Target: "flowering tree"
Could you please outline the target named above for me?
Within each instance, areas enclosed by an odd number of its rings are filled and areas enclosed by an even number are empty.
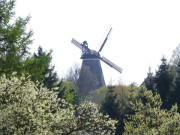
[[[41,86],[40,87],[36,85],[31,81],[23,76],[19,79],[13,76],[8,80],[5,75],[0,78],[0,134],[79,134],[83,132],[89,134],[112,134],[114,133],[116,121],[111,119],[107,116],[102,115],[99,111],[98,107],[94,103],[88,102],[83,103],[75,107],[61,99],[58,98],[58,93],[51,91]]]

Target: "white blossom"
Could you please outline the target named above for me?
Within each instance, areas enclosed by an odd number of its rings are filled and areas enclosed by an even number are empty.
[[[46,88],[42,86],[38,87],[32,82],[24,76],[18,79],[17,77],[13,76],[8,80],[4,75],[0,79],[0,134],[18,134],[16,135],[25,134],[41,134],[45,135],[46,134],[50,135],[55,134],[80,134],[84,133],[89,134],[113,134],[115,129],[115,125],[117,121],[110,119],[109,116],[104,116],[100,113],[97,105],[91,102],[85,102],[75,107],[64,100],[58,98],[58,93],[50,91]]]

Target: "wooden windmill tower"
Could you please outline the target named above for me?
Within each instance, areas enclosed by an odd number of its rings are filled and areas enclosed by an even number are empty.
[[[106,58],[100,56],[100,52],[101,52],[107,40],[112,29],[113,28],[111,28],[108,33],[105,39],[98,52],[94,50],[89,49],[87,41],[85,41],[82,43],[79,42],[73,38],[71,42],[73,44],[77,47],[82,50],[82,52],[81,59],[83,60],[82,64],[81,69],[79,80],[81,80],[82,86],[83,84],[84,79],[87,79],[88,81],[92,80],[92,78],[94,78],[93,80],[96,82],[92,82],[92,84],[89,82],[89,84],[87,84],[92,86],[91,90],[92,89],[97,89],[105,85],[104,77],[100,62],[100,60],[102,61],[119,72],[121,73],[122,72],[122,68],[119,67],[115,64]],[[88,72],[86,71],[89,70],[88,73],[88,75],[84,75]],[[86,89],[89,86],[85,86]]]

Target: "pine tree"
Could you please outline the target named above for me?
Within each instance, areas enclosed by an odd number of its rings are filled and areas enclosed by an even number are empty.
[[[119,112],[118,114],[119,106],[119,101],[118,103],[116,96],[117,98],[117,92],[116,94],[113,86],[109,86],[108,89],[106,97],[105,96],[105,101],[102,102],[102,106],[101,108],[103,112],[108,114],[112,119],[118,119],[119,117]]]
[[[54,70],[54,67],[56,67],[51,65],[52,59],[52,50],[49,51],[51,52],[47,52],[43,51],[43,48],[41,47],[38,48],[38,53],[36,53],[38,54],[34,53],[34,58],[39,60],[44,62],[39,62],[43,64],[40,67],[42,68],[41,75],[42,77],[40,81],[42,81],[45,86],[49,89],[52,90],[52,88],[57,87],[57,86],[59,83],[60,82],[58,78],[57,74]]]
[[[175,49],[173,52],[171,59],[171,63],[175,65],[176,67],[180,61],[180,43]]]
[[[167,109],[171,108],[172,104],[170,98],[171,100],[171,90],[173,82],[173,77],[169,70],[169,65],[167,64],[167,60],[163,57],[161,60],[162,62],[160,66],[159,67],[158,71],[156,72],[155,81],[157,90],[161,97],[163,104],[162,103],[162,108],[166,108]]]
[[[58,87],[59,89],[54,91],[59,92],[58,97],[64,99],[69,103],[74,104],[78,104],[79,102],[78,92],[74,84],[66,81],[61,80],[61,82],[58,78],[57,74],[54,70],[54,66],[51,65],[52,59],[52,50],[51,50],[48,52],[44,51],[42,47],[39,47],[38,49],[38,53],[34,53],[33,59],[31,62],[34,60],[35,61],[37,61],[37,63],[33,63],[38,67],[39,67],[37,71],[39,72],[37,73],[39,78],[34,78],[35,80],[39,79],[39,82],[42,82],[44,86],[50,90],[53,90],[53,88]],[[32,72],[34,72],[35,69],[34,68]],[[40,66],[37,66],[37,64],[38,62],[39,64],[38,65]],[[40,63],[41,65],[39,65]],[[41,79],[40,77],[41,75]]]
[[[171,102],[176,103],[177,103],[178,107],[178,111],[180,111],[180,61],[177,65],[176,70],[175,86],[175,92],[174,90],[172,99],[173,101]]]
[[[176,85],[175,89],[179,91],[180,91],[180,63],[179,61],[177,70],[176,73],[177,71],[177,76],[175,81]]]
[[[102,110],[103,114],[107,114],[111,117],[110,118],[118,120],[118,123],[116,125],[117,129],[116,130],[116,134],[118,135],[119,133],[120,135],[123,129],[122,125],[122,121],[120,117],[121,116],[120,111],[119,104],[120,104],[118,99],[117,101],[117,94],[114,89],[116,87],[112,86],[108,86],[108,90],[104,101],[103,100],[101,107],[101,112]]]
[[[29,15],[25,18],[20,18],[22,17],[15,18],[15,14],[14,10],[15,4],[15,0],[11,0],[9,1],[5,0],[1,0],[0,3],[0,77],[2,74],[6,74],[7,77],[11,76],[13,72],[17,72],[19,75],[23,70],[23,61],[26,56],[27,56],[29,47],[28,47],[32,42],[31,38],[33,33],[32,32],[31,30],[27,32],[26,31],[26,26],[30,19]]]
[[[171,68],[174,74],[174,86],[175,84],[174,89],[172,96],[172,100],[173,104],[177,103],[178,105],[178,111],[180,111],[180,43],[173,52],[173,54],[171,58],[171,64],[172,62]]]
[[[156,92],[155,87],[154,78],[155,80],[153,73],[151,71],[151,67],[149,67],[149,72],[147,74],[147,78],[144,80],[143,85],[145,85],[148,90],[152,90],[154,94]]]

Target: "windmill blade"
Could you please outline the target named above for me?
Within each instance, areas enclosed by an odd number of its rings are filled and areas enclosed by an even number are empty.
[[[111,28],[108,33],[105,39],[98,52],[98,53],[101,52],[101,51],[103,48],[107,40],[112,29],[113,28]]]
[[[115,69],[119,72],[122,73],[122,68],[121,68],[106,58],[104,57],[103,57],[100,59],[111,67]]]
[[[80,43],[76,40],[73,38],[71,41],[71,43],[75,45],[77,47],[82,50],[83,48],[84,47],[80,44],[82,43]]]

